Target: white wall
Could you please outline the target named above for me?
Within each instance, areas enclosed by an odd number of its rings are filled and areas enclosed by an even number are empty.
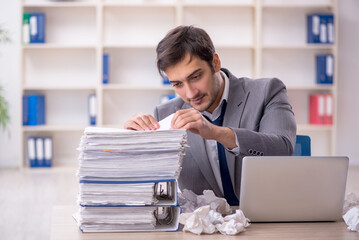
[[[338,85],[338,114],[337,147],[337,155],[344,155],[349,156],[351,164],[359,165],[359,146],[358,142],[359,134],[359,60],[359,0],[339,0],[339,57],[338,61],[339,67],[339,77],[340,81]]]
[[[0,0],[0,25],[10,31],[11,36],[13,43],[0,47],[0,85],[4,87],[5,98],[8,100],[10,107],[10,111],[11,123],[9,127],[9,131],[0,131],[0,167],[16,167],[20,165],[20,156],[21,146],[20,141],[21,137],[20,122],[21,118],[20,103],[21,96],[20,91],[20,30],[21,26],[20,5],[21,0],[15,0],[11,1],[5,0]]]
[[[339,75],[340,81],[339,85],[338,114],[337,154],[349,156],[351,164],[359,165],[359,147],[357,141],[359,134],[359,129],[358,125],[359,119],[359,60],[357,60],[359,55],[359,1],[355,0],[339,0]],[[11,118],[10,135],[6,132],[0,132],[0,167],[15,167],[20,165],[20,145],[21,133],[20,129],[21,119],[20,101],[21,97],[19,88],[20,82],[20,36],[21,18],[19,10],[20,8],[20,0],[9,1],[7,0],[0,0],[0,23],[10,30],[13,41],[12,44],[0,47],[0,84],[5,87],[5,97],[9,100]]]

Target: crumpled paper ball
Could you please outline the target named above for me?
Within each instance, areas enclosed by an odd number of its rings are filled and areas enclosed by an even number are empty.
[[[347,195],[347,198],[344,203],[343,210],[343,218],[348,227],[349,230],[359,232],[359,197],[358,197],[353,193],[351,193]]]
[[[225,221],[221,224],[217,224],[216,227],[220,233],[227,235],[235,235],[246,230],[244,229],[250,225],[249,220],[250,219],[246,218],[242,211],[239,208],[234,214],[225,216],[223,220]]]
[[[200,235],[198,234],[204,233],[211,234],[217,232],[217,230],[215,226],[211,221],[216,221],[214,222],[223,221],[223,218],[220,214],[220,219],[215,219],[219,216],[218,215],[214,216],[212,215],[215,215],[213,210],[210,210],[210,206],[208,204],[207,206],[203,206],[195,210],[194,212],[190,213],[182,213],[180,216],[180,220],[179,218],[180,223],[184,225],[183,231],[188,231]]]
[[[345,201],[344,202],[343,211],[343,215],[349,210],[353,207],[358,206],[359,206],[359,197],[358,197],[353,193],[349,193],[346,197]]]
[[[220,198],[216,197],[213,191],[209,190],[204,190],[203,195],[197,195],[190,190],[184,189],[180,195],[179,193],[179,198],[178,200],[181,207],[183,213],[193,212],[196,209],[203,206],[210,205],[210,209],[211,209],[225,215],[230,214],[232,211],[230,206],[224,198]]]
[[[240,209],[233,214],[229,205],[225,199],[216,197],[212,190],[205,190],[203,195],[198,196],[191,191],[184,189],[179,198],[179,202],[183,212],[180,216],[179,222],[184,225],[183,231],[191,232],[199,235],[203,233],[208,234],[212,234],[218,232],[228,235],[235,235],[246,230],[244,229],[249,226],[249,219],[246,218]],[[228,215],[224,217],[223,215]]]

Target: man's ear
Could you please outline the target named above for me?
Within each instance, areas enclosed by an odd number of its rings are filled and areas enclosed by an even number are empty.
[[[213,56],[212,65],[215,72],[218,72],[221,68],[221,62],[218,54],[216,53],[214,53]]]

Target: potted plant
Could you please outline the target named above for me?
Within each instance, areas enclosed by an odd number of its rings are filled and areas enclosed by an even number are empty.
[[[10,121],[9,110],[9,105],[3,94],[4,89],[3,88],[0,84],[0,129],[1,127],[4,131],[7,127]],[[4,43],[7,43],[11,41],[9,35],[8,31],[4,30],[1,25],[0,28],[0,45]]]

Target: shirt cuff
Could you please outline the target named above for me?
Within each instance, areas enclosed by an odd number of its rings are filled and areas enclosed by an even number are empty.
[[[236,147],[232,149],[231,150],[224,146],[227,151],[235,155],[236,156],[238,156],[240,152],[240,150],[238,140],[237,135],[235,131],[233,131],[235,135],[235,138],[237,147]]]

